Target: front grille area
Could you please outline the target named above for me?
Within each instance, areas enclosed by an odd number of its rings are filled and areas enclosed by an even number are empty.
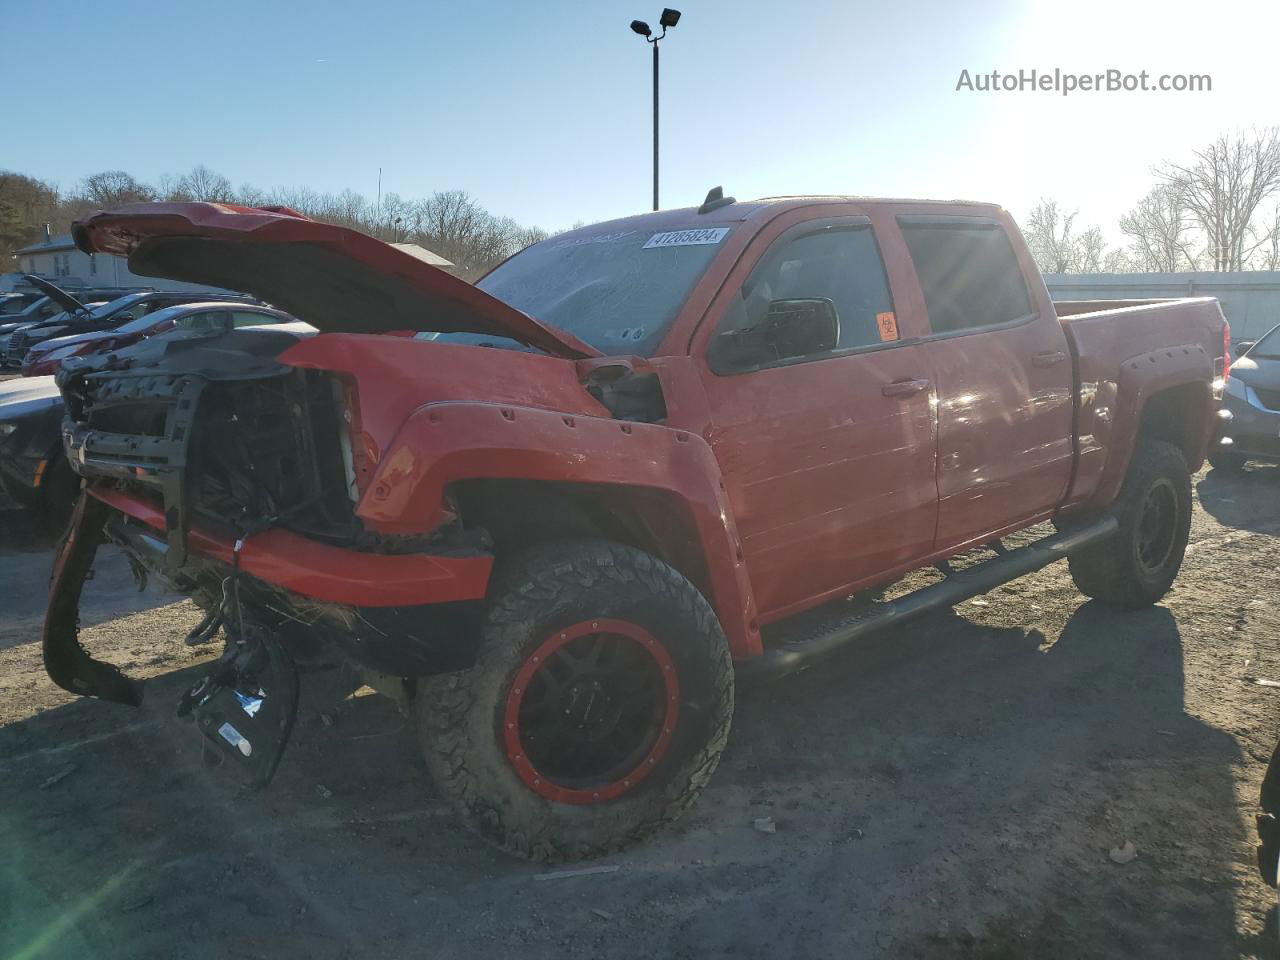
[[[340,399],[329,376],[311,371],[295,371],[289,375],[255,380],[210,383],[201,397],[189,454],[187,484],[192,511],[247,529],[278,524],[323,538],[351,536],[358,530],[346,484],[346,473],[340,440],[344,426]]]
[[[12,364],[21,364],[29,347],[29,336],[25,331],[19,330],[11,334],[5,349],[5,359]]]
[[[348,490],[342,439],[345,426],[340,392],[329,375],[315,371],[293,370],[279,375],[239,380],[206,380],[195,375],[117,376],[98,372],[87,377],[82,391],[72,390],[68,398],[69,452],[83,476],[105,478],[162,495],[167,516],[203,518],[242,533],[279,526],[322,539],[346,541],[360,531]]]

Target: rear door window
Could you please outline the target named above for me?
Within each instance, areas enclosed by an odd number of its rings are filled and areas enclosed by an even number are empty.
[[[175,328],[180,331],[202,333],[208,333],[227,329],[230,324],[230,318],[227,311],[200,311],[179,317],[176,321]]]
[[[936,334],[961,332],[1028,318],[1033,312],[1025,280],[1012,246],[1003,229],[997,223],[930,217],[920,219],[900,218],[899,222],[923,292],[932,331]]]

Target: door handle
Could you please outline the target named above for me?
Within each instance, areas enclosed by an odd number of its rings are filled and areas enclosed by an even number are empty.
[[[930,386],[930,381],[926,379],[908,379],[885,384],[882,388],[882,394],[887,397],[903,397],[913,395],[925,390]]]
[[[1033,357],[1033,365],[1037,367],[1044,368],[1053,366],[1065,361],[1068,357],[1064,351],[1051,351],[1037,354]]]

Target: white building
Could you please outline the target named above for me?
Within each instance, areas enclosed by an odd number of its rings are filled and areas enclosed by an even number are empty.
[[[69,290],[79,287],[143,287],[161,290],[200,292],[225,292],[215,287],[184,283],[166,279],[139,276],[131,272],[124,258],[106,254],[87,254],[76,248],[69,234],[51,235],[47,224],[44,238],[38,242],[17,250],[15,269],[22,273],[34,273],[60,284],[65,284]]]

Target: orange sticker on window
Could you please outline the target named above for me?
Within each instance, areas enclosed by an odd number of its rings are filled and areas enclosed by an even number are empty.
[[[898,339],[898,333],[895,314],[892,312],[882,312],[875,315],[881,341],[893,341]]]

